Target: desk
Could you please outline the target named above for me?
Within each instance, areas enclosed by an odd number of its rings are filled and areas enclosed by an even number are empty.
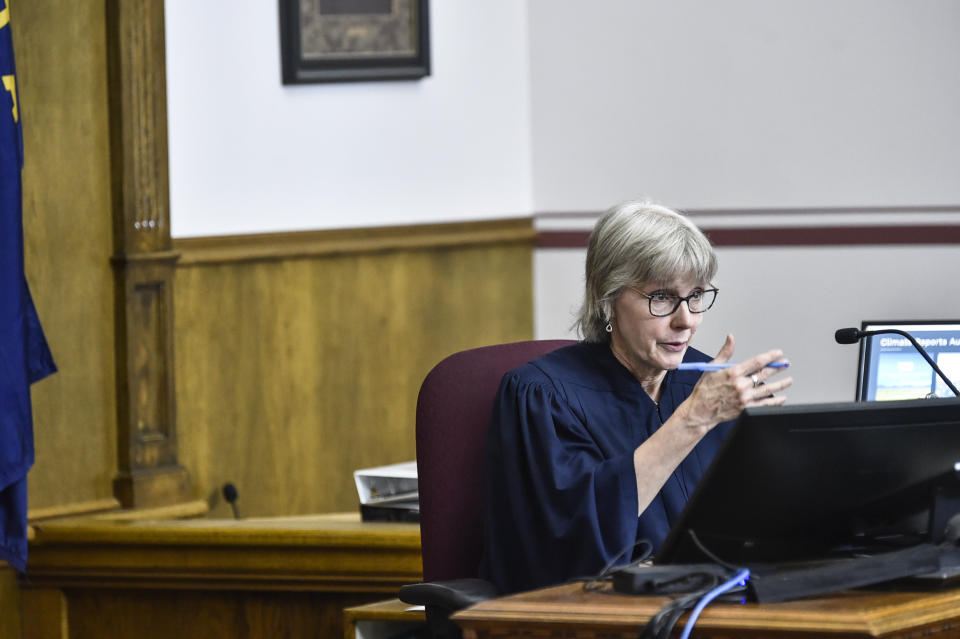
[[[692,636],[700,638],[763,637],[799,638],[826,637],[832,638],[960,636],[960,589],[927,593],[849,591],[830,596],[776,604],[754,604],[712,603],[701,615]],[[613,593],[608,586],[604,592],[584,592],[581,584],[568,584],[482,602],[456,614],[452,617],[464,630],[464,639],[523,637],[574,637],[635,638],[646,621],[668,600],[662,597],[642,597]]]
[[[109,637],[119,639],[182,639],[220,637],[342,637],[342,609],[394,596],[402,585],[422,580],[419,527],[415,524],[362,523],[355,512],[299,517],[233,520],[191,519],[118,522],[87,519],[36,524],[26,576],[21,582],[24,639],[80,639]]]
[[[411,633],[415,629],[425,623],[425,612],[417,607],[413,607],[395,598],[387,600],[345,609],[343,613],[344,619],[344,639],[380,639],[397,636],[403,633]]]

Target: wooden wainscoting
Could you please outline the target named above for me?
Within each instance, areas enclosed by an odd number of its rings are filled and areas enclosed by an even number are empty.
[[[30,508],[45,508],[112,498],[111,481],[116,471],[117,422],[114,334],[114,280],[109,259],[113,252],[111,209],[106,34],[103,3],[73,2],[69,0],[10,1],[24,139],[23,202],[26,271],[39,314],[59,371],[32,388],[37,461],[28,478]]]
[[[216,494],[226,480],[239,489],[238,506],[243,516],[274,516],[356,509],[357,497],[352,470],[414,459],[414,405],[423,376],[443,357],[460,349],[532,338],[532,253],[534,233],[530,219],[369,229],[175,240],[174,249],[182,253],[175,277],[175,371],[180,462],[211,501],[213,514],[227,516],[230,512]]]

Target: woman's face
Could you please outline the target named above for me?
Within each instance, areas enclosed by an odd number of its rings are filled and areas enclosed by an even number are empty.
[[[707,283],[688,279],[680,279],[669,283],[637,285],[633,288],[625,288],[613,303],[611,346],[616,355],[639,380],[654,378],[667,370],[674,369],[682,362],[685,352],[702,320],[703,315],[690,312],[687,303],[681,302],[676,311],[667,316],[660,317],[650,314],[649,300],[637,291],[650,295],[660,292],[685,297],[696,291],[710,288]]]

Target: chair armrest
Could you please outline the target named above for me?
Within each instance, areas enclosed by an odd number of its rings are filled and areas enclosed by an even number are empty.
[[[482,601],[496,597],[499,593],[492,583],[478,578],[460,579],[403,585],[399,592],[399,600],[412,605],[422,605],[444,609],[448,614],[467,607]]]

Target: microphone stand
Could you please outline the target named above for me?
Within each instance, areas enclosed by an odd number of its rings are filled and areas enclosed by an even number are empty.
[[[925,349],[921,347],[914,337],[907,332],[899,329],[884,329],[886,330],[868,331],[859,331],[860,338],[880,334],[891,333],[900,335],[908,339],[918,352],[921,354],[931,367],[944,382],[954,394],[955,397],[960,397],[960,392],[957,388],[945,375],[938,366],[928,354]]]

